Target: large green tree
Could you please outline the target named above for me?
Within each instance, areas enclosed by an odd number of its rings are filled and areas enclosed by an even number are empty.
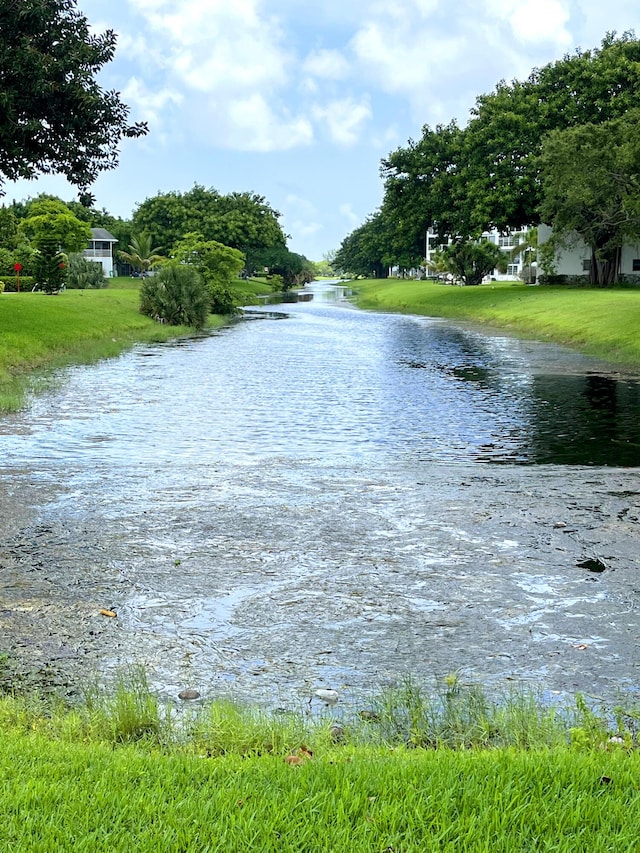
[[[544,221],[552,225],[554,244],[559,247],[570,245],[578,237],[590,248],[590,282],[595,285],[609,285],[618,281],[622,247],[629,241],[637,241],[640,236],[640,110],[632,110],[625,117],[598,124],[587,124],[553,132],[546,137],[540,158],[543,198],[539,211]]]
[[[246,267],[248,273],[252,275],[266,268],[270,275],[279,276],[282,280],[282,286],[278,288],[286,292],[292,288],[302,286],[315,278],[315,265],[304,256],[291,251],[285,246],[276,246],[272,248],[255,250],[247,254]]]
[[[379,210],[343,240],[334,258],[334,268],[344,274],[367,277],[384,278],[388,277],[389,263],[389,254],[391,238],[385,217]]]
[[[74,185],[80,188],[82,200],[90,202],[92,198],[87,190],[100,172],[115,168],[118,161],[118,145],[123,137],[137,137],[147,132],[146,124],[129,124],[127,107],[116,92],[102,90],[96,79],[98,72],[113,58],[117,37],[111,29],[98,34],[91,32],[86,18],[77,10],[75,0],[5,0],[0,5],[0,191],[3,181],[34,177],[42,173],[61,173]]]
[[[80,253],[86,248],[91,237],[91,230],[88,224],[78,219],[62,201],[47,198],[43,198],[34,202],[29,208],[29,215],[21,221],[18,231],[20,235],[26,236],[37,249],[50,244],[67,253]]]
[[[148,232],[154,241],[168,252],[189,233],[200,233],[206,241],[213,240],[246,253],[253,249],[261,249],[285,245],[286,238],[279,223],[280,214],[272,208],[262,196],[246,192],[221,195],[214,189],[206,189],[200,185],[196,185],[187,193],[171,192],[159,194],[146,200],[135,211],[133,217],[134,229]]]
[[[533,71],[525,81],[500,82],[493,92],[478,97],[466,128],[460,129],[454,124],[423,129],[422,139],[390,154],[382,164],[385,192],[383,207],[388,216],[405,223],[407,251],[428,226],[434,227],[441,237],[463,238],[474,237],[494,226],[504,232],[539,223],[544,191],[539,157],[547,133],[590,124],[596,125],[624,116],[628,110],[640,106],[640,43],[631,32],[619,36],[608,34],[598,49],[577,52]]]

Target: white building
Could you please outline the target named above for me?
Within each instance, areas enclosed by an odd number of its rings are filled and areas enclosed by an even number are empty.
[[[516,246],[523,241],[529,228],[526,226],[518,231],[508,234],[503,234],[496,229],[483,232],[480,239],[494,243],[508,255],[507,270],[505,274],[494,269],[491,278],[499,281],[512,281],[519,280],[525,265],[525,259],[522,254],[513,255]],[[430,228],[426,232],[425,251],[425,257],[428,265],[437,251],[445,247],[445,244],[441,244],[436,233]],[[453,241],[449,240],[449,244]]]
[[[105,228],[91,228],[92,237],[87,248],[82,253],[84,258],[88,260],[101,263],[105,277],[111,277],[115,275],[114,269],[113,252],[113,245],[118,242]]]
[[[589,275],[591,260],[591,248],[576,234],[574,238],[566,241],[566,247],[556,249],[553,265],[554,269],[554,275],[572,277]],[[626,245],[622,249],[619,275],[625,277],[640,276],[640,244]],[[539,246],[549,240],[552,234],[552,227],[542,224],[538,228]]]

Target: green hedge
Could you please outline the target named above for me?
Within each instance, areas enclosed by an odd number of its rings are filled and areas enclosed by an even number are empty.
[[[0,276],[0,281],[4,286],[4,292],[17,292],[16,281],[16,275],[11,275],[9,276]],[[35,284],[35,278],[32,276],[25,276],[20,276],[20,291],[31,291]]]

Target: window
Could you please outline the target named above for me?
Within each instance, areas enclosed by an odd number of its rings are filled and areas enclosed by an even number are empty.
[[[507,274],[510,275],[518,275],[519,269],[518,264],[508,264],[507,269]]]
[[[507,248],[513,246],[513,239],[511,235],[500,235],[498,245],[502,248]]]
[[[582,261],[582,270],[588,272],[589,272],[591,267],[591,263],[590,259],[587,259]]]
[[[635,272],[640,272],[640,258],[634,258],[632,262],[632,271]]]

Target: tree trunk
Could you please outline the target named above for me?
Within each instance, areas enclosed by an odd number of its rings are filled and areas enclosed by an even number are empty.
[[[621,248],[617,247],[603,261],[597,257],[597,247],[592,247],[591,261],[590,266],[590,284],[601,287],[605,287],[613,285],[618,282],[621,263]]]

